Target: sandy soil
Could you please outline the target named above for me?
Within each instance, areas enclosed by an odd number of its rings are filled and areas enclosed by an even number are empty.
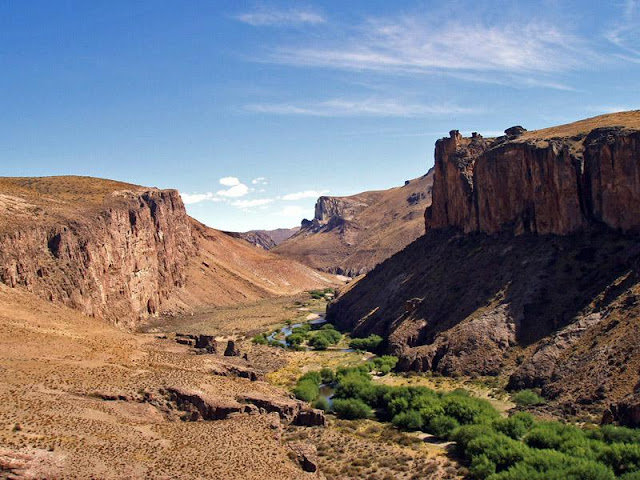
[[[259,415],[241,415],[227,420],[191,422],[171,421],[160,411],[148,403],[126,400],[105,401],[95,393],[119,395],[126,399],[139,398],[142,392],[157,392],[161,387],[174,386],[198,389],[221,399],[231,399],[240,393],[254,392],[282,394],[280,390],[266,383],[230,377],[213,376],[210,372],[225,358],[212,355],[195,355],[187,348],[151,335],[135,335],[121,331],[69,309],[39,300],[31,294],[0,285],[0,467],[11,467],[25,478],[204,478],[227,479],[299,479],[307,476],[287,454],[287,448],[277,437],[270,417]]]

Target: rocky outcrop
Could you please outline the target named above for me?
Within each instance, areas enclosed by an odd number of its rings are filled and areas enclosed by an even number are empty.
[[[238,413],[236,414],[255,412],[258,410],[253,406],[248,404],[242,404],[234,400],[216,397],[198,391],[185,389],[176,387],[170,387],[163,391],[169,401],[175,404],[177,409],[183,412],[181,419],[189,421],[208,420],[220,420],[228,418],[231,414]]]
[[[426,207],[430,204],[433,173],[429,172],[424,176],[405,182],[404,186],[383,190],[365,192],[350,196],[340,197],[321,196],[316,202],[314,219],[310,220],[303,220],[300,231],[273,250],[277,253],[292,258],[326,272],[353,277],[370,271],[374,266],[403,248],[416,238],[424,233],[423,215]]]
[[[506,136],[495,139],[485,139],[478,135],[471,138],[463,138],[458,131],[450,131],[450,137],[436,142],[433,204],[426,214],[427,229],[456,227],[468,232],[494,233],[504,231],[520,234],[526,232],[542,234],[569,234],[600,224],[626,232],[638,232],[640,226],[640,131],[621,127],[607,127],[593,129],[587,136],[583,134],[568,138],[522,139],[523,132],[509,129]]]
[[[318,471],[318,467],[317,448],[312,444],[299,442],[290,444],[288,446],[294,454],[298,461],[302,469],[306,472],[314,473]]]
[[[640,427],[640,394],[636,392],[617,403],[612,404],[608,410],[604,412],[602,423],[610,423],[615,422],[625,426],[636,428]]]
[[[309,408],[307,404],[298,400],[292,398],[278,397],[257,393],[252,393],[239,396],[238,399],[241,402],[254,405],[263,411],[270,413],[274,412],[278,414],[283,422],[303,426],[326,426],[327,422],[324,414],[321,410]]]
[[[186,280],[186,266],[189,256],[196,253],[189,220],[178,192],[174,190],[149,190],[113,192],[102,207],[89,216],[78,218],[73,217],[47,225],[32,224],[3,234],[0,238],[0,281],[12,287],[23,287],[41,297],[70,306],[92,316],[107,319],[117,324],[133,325],[137,320],[158,314],[164,300],[177,288],[181,288]]]
[[[640,127],[640,112],[627,112],[625,127],[611,125],[612,119],[592,119],[533,133],[515,126],[496,139],[486,139],[477,134],[465,139],[457,130],[436,143],[433,203],[425,214],[428,233],[346,288],[328,308],[327,320],[359,337],[374,333],[385,337],[387,351],[399,357],[398,369],[432,371],[453,375],[505,375],[511,389],[538,387],[551,404],[572,416],[585,411],[600,413],[612,403],[630,395],[640,379],[640,335],[636,326],[640,308]],[[617,412],[635,412],[622,402]]]

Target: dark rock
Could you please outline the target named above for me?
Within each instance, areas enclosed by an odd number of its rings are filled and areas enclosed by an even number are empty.
[[[516,137],[520,136],[527,131],[526,129],[521,126],[514,126],[505,130],[504,133],[509,137]]]
[[[226,348],[224,354],[224,356],[240,356],[241,353],[234,340],[228,340]]]
[[[318,469],[317,449],[316,449],[315,445],[302,443],[289,444],[289,447],[295,454],[298,461],[302,469],[306,472],[315,473]]]
[[[308,427],[319,426],[324,427],[327,425],[327,421],[325,415],[323,411],[318,409],[306,409],[299,412],[294,419],[294,424],[300,426],[304,426]]]

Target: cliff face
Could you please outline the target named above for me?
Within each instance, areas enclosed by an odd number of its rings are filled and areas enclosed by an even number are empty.
[[[0,282],[12,287],[25,289],[44,299],[69,306],[90,315],[131,328],[152,315],[193,313],[217,306],[253,301],[272,296],[289,294],[330,285],[330,279],[299,263],[276,256],[200,224],[188,216],[177,190],[161,190],[88,177],[0,178]]]
[[[640,231],[640,131],[621,127],[594,128],[588,135],[580,134],[570,138],[533,139],[501,137],[494,140],[485,140],[479,136],[464,138],[456,131],[451,132],[450,137],[437,141],[435,157],[434,206],[426,213],[427,228],[457,227],[467,232],[494,233],[504,231],[520,234],[525,232],[564,235],[580,231],[594,224],[602,224],[625,232]]]
[[[425,232],[422,220],[425,208],[430,204],[433,173],[429,171],[427,175],[406,182],[404,186],[386,190],[365,192],[347,197],[337,197],[321,196],[316,203],[314,219],[303,221],[300,231],[277,247],[274,251],[280,254],[297,260],[324,271],[351,276],[356,276],[369,271],[377,264],[403,248]]]
[[[106,199],[104,206],[85,218],[63,218],[48,225],[34,223],[0,235],[0,281],[12,287],[23,287],[41,297],[68,305],[87,314],[119,323],[130,324],[135,320],[155,314],[174,289],[184,286],[188,258],[196,253],[189,219],[177,190],[144,190],[115,192]]]
[[[428,233],[368,273],[365,277],[345,287],[328,311],[327,319],[358,337],[374,333],[385,336],[388,351],[400,357],[400,369],[469,375],[504,375],[512,388],[539,387],[551,402],[571,414],[586,410],[601,414],[612,403],[640,395],[640,342],[637,320],[640,312],[640,112],[627,112],[533,132],[510,128],[498,139],[464,138],[456,131],[437,143],[432,205],[425,214]]]

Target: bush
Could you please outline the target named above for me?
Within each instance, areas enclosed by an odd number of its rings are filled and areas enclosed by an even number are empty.
[[[267,336],[263,333],[262,333],[253,337],[252,341],[254,344],[265,345],[269,342],[268,341]]]
[[[421,414],[416,410],[410,410],[401,412],[394,416],[392,420],[392,424],[398,428],[404,430],[413,431],[422,429],[423,422]]]
[[[398,361],[398,357],[386,355],[381,357],[375,358],[372,363],[374,369],[383,374],[389,373],[396,365]]]
[[[320,370],[320,374],[322,382],[326,384],[331,383],[335,380],[335,375],[333,370],[329,368],[323,368]]]
[[[511,396],[514,403],[519,406],[530,406],[544,404],[546,400],[540,396],[535,392],[531,390],[523,390]]]
[[[380,346],[383,340],[383,338],[377,335],[371,335],[365,338],[353,338],[349,343],[349,347],[358,350],[363,350],[372,352],[376,352]]]
[[[333,409],[340,418],[349,419],[358,419],[369,418],[372,414],[372,409],[367,404],[360,400],[356,399],[335,399],[333,402]]]
[[[314,401],[313,406],[314,408],[326,411],[330,410],[330,405],[329,401],[326,397],[320,396]]]
[[[454,418],[444,415],[437,415],[432,418],[428,424],[428,428],[431,433],[439,437],[448,438],[455,429],[459,427],[458,421]]]
[[[316,350],[325,350],[329,347],[330,343],[330,341],[324,336],[318,335],[314,335],[309,341],[309,345]]]
[[[299,399],[307,402],[311,402],[317,398],[319,394],[319,390],[318,385],[311,380],[304,380],[299,382],[293,390],[294,395]]]
[[[292,334],[285,338],[287,339],[286,340],[287,344],[291,346],[298,346],[302,344],[305,339],[303,335],[299,334]]]

